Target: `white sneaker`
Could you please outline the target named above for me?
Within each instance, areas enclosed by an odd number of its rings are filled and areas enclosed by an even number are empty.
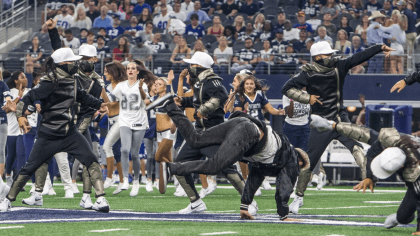
[[[210,177],[210,179],[208,176],[208,182],[207,195],[208,195],[214,192],[217,188],[217,183],[214,179]]]
[[[300,207],[303,206],[303,197],[296,196],[294,199],[294,201],[290,204],[289,208],[289,212],[294,213],[292,214],[297,214],[299,210]]]
[[[119,183],[120,182],[119,175],[115,174],[114,175],[113,173],[112,178],[115,183]]]
[[[179,211],[179,214],[184,214],[199,213],[203,212],[207,210],[205,203],[201,200],[203,199],[198,199],[196,202],[192,203],[189,204],[186,208]]]
[[[121,190],[128,190],[129,188],[129,182],[128,177],[124,177],[123,180],[124,182],[121,188]]]
[[[56,194],[55,190],[51,187],[48,193],[48,195],[52,196],[55,195],[56,195]]]
[[[99,197],[93,206],[92,209],[99,212],[108,213],[110,209],[109,203],[107,201],[102,195],[101,197]]]
[[[10,200],[6,198],[6,199],[3,200],[0,204],[0,212],[12,211],[11,210],[11,204]]]
[[[139,191],[139,180],[133,180],[132,191],[131,189],[130,196],[132,197],[137,196]]]
[[[31,189],[29,193],[31,194],[35,193],[35,185],[33,182]]]
[[[3,201],[9,192],[10,191],[10,187],[6,184],[2,185],[5,187],[3,189],[0,193],[0,202]]]
[[[72,183],[71,185],[73,193],[74,194],[79,194],[80,192],[76,183]]]
[[[208,193],[208,188],[202,188],[199,193],[199,195],[201,199],[205,198],[205,197]]]
[[[251,204],[248,207],[248,212],[253,216],[255,216],[257,214],[258,208],[257,202],[254,199]]]
[[[264,190],[272,190],[272,188],[269,182],[269,177],[265,177],[264,182],[263,180],[262,186]]]
[[[293,192],[290,196],[290,198],[296,198],[296,195],[294,190]]]
[[[181,185],[178,185],[178,186],[174,194],[174,196],[179,197],[187,197],[187,195],[185,191]]]
[[[388,230],[389,229],[396,227],[399,224],[397,220],[397,214],[395,213],[390,215],[389,215],[386,219],[384,223],[384,228],[385,226]]]
[[[108,176],[104,182],[104,189],[106,189],[113,185],[115,183],[115,179],[111,178],[108,178]]]
[[[28,198],[22,200],[22,203],[27,205],[34,206],[41,206],[43,205],[43,201],[42,194],[40,192],[36,192],[33,194]]]
[[[318,184],[318,180],[319,176],[315,174],[313,174],[311,181],[312,186],[313,186]]]
[[[154,180],[156,181],[153,183],[153,187],[157,189],[159,192],[159,181]]]
[[[79,204],[80,207],[87,209],[92,209],[93,206],[90,195],[88,194],[83,194],[83,196]]]
[[[152,180],[147,180],[146,187],[146,191],[148,192],[152,192],[153,190],[153,185]]]
[[[10,188],[12,186],[13,182],[13,180],[12,175],[10,176],[6,176],[6,183]],[[12,173],[13,175],[13,172]]]
[[[146,176],[141,176],[141,180],[140,183],[143,184],[147,184],[147,180]]]
[[[321,172],[320,173],[318,176],[318,179],[317,190],[321,190],[324,184],[323,179],[324,174]]]
[[[254,195],[255,196],[261,196],[262,195],[261,190],[261,188],[258,188]]]
[[[116,189],[113,193],[113,195],[114,195],[118,194],[122,192],[122,189],[121,189],[123,185],[123,183],[119,183]]]
[[[42,194],[43,195],[48,195],[50,190],[52,187],[52,185],[47,183],[49,181],[46,181],[46,182],[43,189]]]
[[[74,198],[74,194],[72,190],[71,189],[67,189],[65,193],[65,197],[63,198]]]

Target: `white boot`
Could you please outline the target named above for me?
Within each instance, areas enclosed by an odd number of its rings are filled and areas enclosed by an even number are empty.
[[[34,206],[41,206],[43,205],[43,201],[42,194],[39,192],[34,192],[30,197],[22,200],[22,203],[27,205]]]

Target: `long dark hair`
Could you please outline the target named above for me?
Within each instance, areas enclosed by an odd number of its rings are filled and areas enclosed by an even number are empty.
[[[234,93],[239,95],[240,102],[241,101],[243,104],[245,101],[245,83],[247,80],[251,80],[255,83],[255,87],[254,92],[260,90],[264,92],[266,92],[269,88],[268,86],[262,83],[262,81],[251,75],[250,75],[242,81],[236,89]]]
[[[122,53],[124,54],[128,54],[129,52],[128,39],[125,37],[121,37],[121,39],[122,39],[126,42],[122,45],[123,47],[123,51]],[[118,49],[120,49],[120,45],[118,43]]]
[[[46,76],[52,81],[54,86],[52,87],[57,88],[58,86],[58,79],[56,73],[55,74],[56,69],[56,65],[52,57],[49,57],[45,63],[44,67],[42,68],[42,72],[44,76]]]
[[[137,79],[144,79],[144,83],[150,88],[157,79],[157,75],[156,77],[152,72],[148,70],[142,61],[136,59],[134,62],[137,66],[136,67],[139,72]]]
[[[112,77],[113,82],[119,83],[128,79],[125,67],[119,62],[115,61],[116,62],[111,62],[106,64],[105,67],[107,70],[107,71]]]
[[[12,77],[8,80],[6,84],[7,84],[7,85],[10,89],[12,88],[16,88],[17,85],[16,82],[19,78],[20,74],[25,73],[22,71],[15,71],[14,73],[13,71]]]

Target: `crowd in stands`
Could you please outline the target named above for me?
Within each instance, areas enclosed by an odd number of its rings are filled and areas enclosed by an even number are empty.
[[[351,73],[404,73],[404,62],[413,51],[417,35],[415,25],[419,17],[420,3],[409,0],[380,1],[376,0],[306,0],[296,1],[295,5],[280,5],[276,15],[269,15],[264,7],[264,1],[242,0],[206,0],[198,1],[184,0],[119,0],[84,0],[80,2],[73,0],[59,2],[50,2],[48,11],[42,13],[44,18],[56,18],[63,44],[77,52],[79,45],[88,44],[95,45],[100,53],[100,59],[107,61],[116,60],[121,62],[136,59],[142,60],[148,67],[158,54],[169,53],[164,66],[179,73],[186,66],[181,59],[190,57],[196,51],[202,51],[213,55],[215,60],[215,69],[220,73],[235,73],[245,68],[258,74],[267,73],[294,73],[299,66],[312,61],[308,54],[312,44],[321,41],[327,41],[344,57],[363,50],[373,44],[386,43],[396,50],[389,59],[382,56],[374,57],[367,63],[353,68]],[[29,72],[38,67],[43,48],[36,44],[35,35],[39,40],[48,36],[47,29],[43,26],[34,36],[33,45],[28,52],[26,68]]]

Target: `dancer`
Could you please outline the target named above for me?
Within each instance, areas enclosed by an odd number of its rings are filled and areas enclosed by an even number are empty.
[[[0,111],[0,201],[2,201],[7,193],[9,192],[10,188],[10,187],[3,182],[2,177],[4,172],[5,160],[5,153],[7,138],[8,122],[7,118],[7,114],[5,110],[7,106],[1,108]],[[3,80],[2,76],[3,72],[1,68],[0,69],[0,104],[3,104],[2,105],[6,103],[10,104],[12,101],[12,96],[9,89],[7,85]]]

